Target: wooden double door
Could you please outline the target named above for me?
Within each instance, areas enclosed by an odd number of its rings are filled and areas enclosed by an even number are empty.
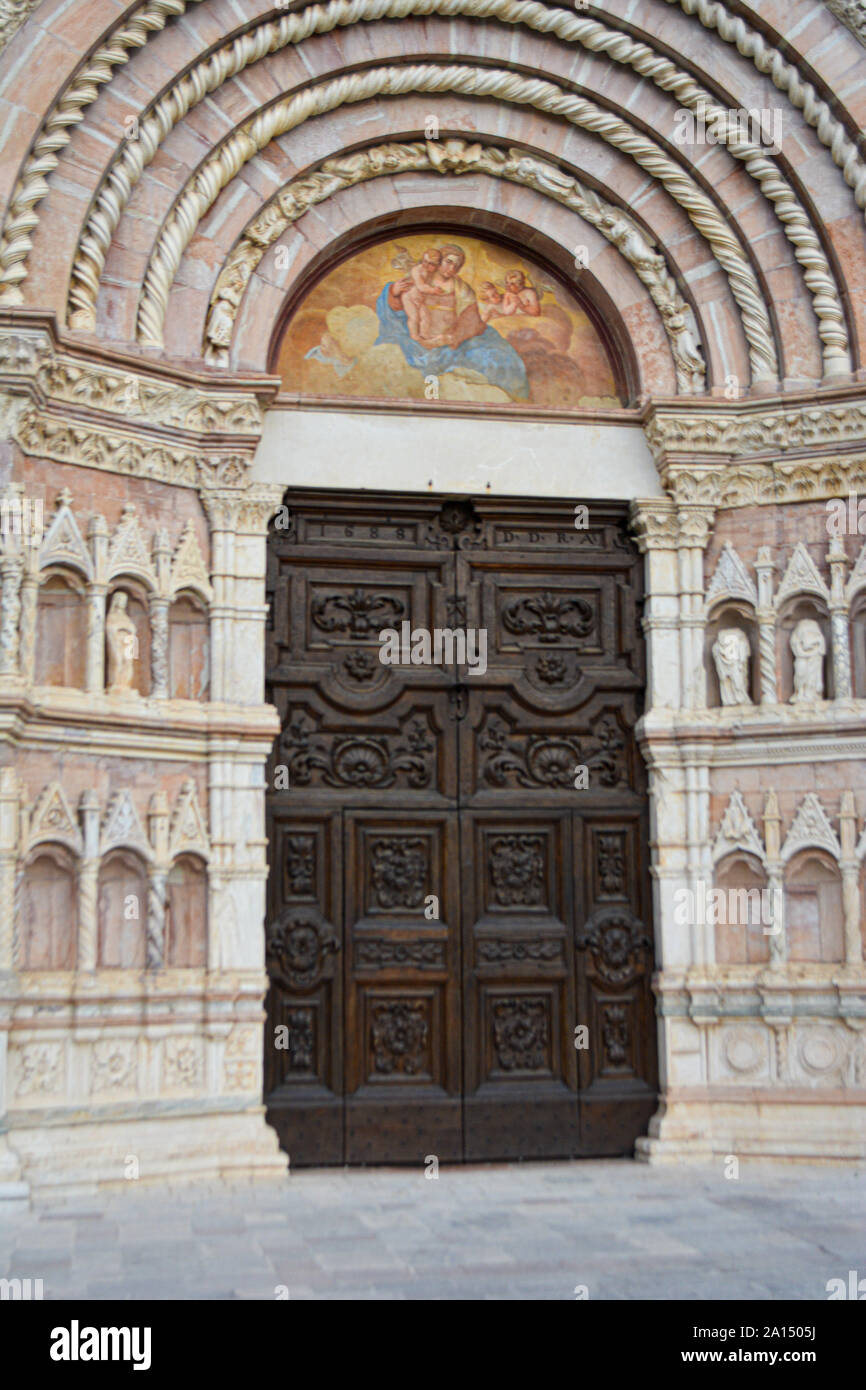
[[[593,505],[588,527],[577,530],[569,503],[292,493],[289,525],[273,529],[269,544],[268,685],[283,724],[268,771],[267,821],[270,867],[266,954],[270,982],[265,1037],[266,1111],[294,1165],[474,1160],[628,1153],[655,1108],[656,1078],[644,769],[632,734],[643,700],[642,569],[620,505]],[[397,665],[380,660],[384,628],[409,642]],[[436,662],[436,631],[468,634],[467,661],[445,634]]]

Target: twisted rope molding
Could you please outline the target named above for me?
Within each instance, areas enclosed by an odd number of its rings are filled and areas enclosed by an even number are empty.
[[[182,256],[202,218],[240,169],[273,139],[330,109],[384,95],[403,95],[411,91],[435,92],[456,91],[469,95],[491,96],[543,110],[591,131],[629,155],[664,186],[709,243],[716,258],[728,275],[731,291],[739,307],[748,345],[753,380],[778,380],[778,365],[768,313],[755,275],[737,239],[706,195],[654,142],[636,132],[628,123],[550,82],[495,69],[480,69],[463,65],[420,64],[397,68],[378,68],[333,79],[273,104],[227,136],[178,196],[148,262],[138,313],[138,340],[145,346],[162,347],[169,292]]]
[[[139,125],[139,138],[122,149],[103,179],[74,256],[68,306],[69,328],[91,330],[96,327],[96,306],[101,276],[114,232],[141,174],[169,133],[194,105],[251,63],[310,36],[359,23],[419,14],[493,19],[547,33],[627,65],[715,125],[721,141],[756,180],[775,209],[804,273],[805,284],[812,295],[827,376],[851,371],[848,335],[836,281],[809,217],[775,163],[756,145],[741,138],[737,125],[730,131],[725,110],[715,104],[709,92],[652,48],[598,22],[528,0],[333,0],[258,26],[199,63],[159,101],[153,103]]]
[[[494,146],[458,139],[370,145],[359,151],[325,160],[316,171],[292,179],[249,221],[223,265],[212,294],[205,332],[205,360],[217,365],[229,365],[229,349],[242,297],[253,273],[268,249],[311,207],[358,183],[398,173],[432,171],[442,174],[484,173],[532,188],[578,213],[623,254],[647,289],[660,312],[675,363],[678,388],[683,393],[704,392],[707,368],[689,327],[691,313],[656,246],[627,215],[551,164],[512,148],[507,153]]]
[[[835,117],[829,104],[819,96],[813,84],[803,79],[797,67],[787,59],[741,18],[733,16],[719,0],[666,0],[668,4],[679,5],[689,17],[696,16],[704,27],[715,30],[724,41],[731,44],[765,76],[769,76],[778,90],[783,91],[795,108],[801,111],[807,123],[814,129],[821,143],[828,148],[835,163],[852,189],[857,207],[866,210],[866,165],[860,156],[857,144],[850,140],[843,124]]]
[[[22,303],[19,285],[27,277],[26,260],[32,245],[29,235],[39,219],[28,219],[48,190],[45,180],[58,161],[52,155],[69,140],[61,137],[64,126],[79,123],[87,106],[95,99],[100,84],[111,79],[114,64],[127,61],[125,48],[138,46],[148,38],[139,40],[134,28],[140,21],[138,14],[112,36],[109,47],[98,50],[91,67],[78,70],[46,118],[8,208],[0,236],[0,303]],[[719,0],[666,0],[680,5],[688,16],[697,15],[703,26],[716,29],[722,39],[731,43],[763,73],[769,73],[778,89],[784,92],[813,128],[853,190],[858,207],[866,209],[866,166],[828,104],[819,97],[813,84],[802,81],[798,70],[741,19],[732,17]],[[153,0],[141,11],[144,15],[157,9],[181,14],[187,0]],[[91,74],[90,82],[82,81],[87,72]]]
[[[35,209],[48,192],[47,176],[57,167],[59,153],[69,141],[73,127],[81,122],[84,110],[98,97],[100,87],[111,81],[116,67],[125,63],[132,52],[146,43],[150,34],[161,31],[170,18],[183,14],[188,3],[199,3],[199,0],[149,0],[137,13],[122,22],[97,52],[80,64],[41,126],[17,182],[5,214],[0,242],[0,304],[18,304],[24,302],[19,286],[27,276],[26,260],[32,247],[31,234],[40,221]]]

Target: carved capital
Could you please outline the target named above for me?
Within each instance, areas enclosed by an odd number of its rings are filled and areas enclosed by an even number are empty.
[[[676,509],[673,503],[667,499],[647,501],[636,500],[631,504],[630,515],[631,526],[641,553],[659,549],[668,550],[676,548],[679,532],[679,523]]]

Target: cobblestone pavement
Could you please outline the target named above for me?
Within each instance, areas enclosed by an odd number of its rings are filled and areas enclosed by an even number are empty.
[[[290,1299],[574,1299],[577,1285],[585,1285],[590,1299],[826,1299],[826,1282],[857,1270],[866,1277],[866,1167],[781,1165],[741,1162],[739,1179],[725,1179],[724,1166],[654,1169],[628,1161],[584,1161],[443,1168],[435,1181],[418,1169],[300,1170],[281,1183],[126,1189],[96,1198],[72,1198],[33,1210],[0,1208],[0,1272],[4,1277],[43,1278],[45,1298],[274,1299],[277,1286],[287,1286]]]

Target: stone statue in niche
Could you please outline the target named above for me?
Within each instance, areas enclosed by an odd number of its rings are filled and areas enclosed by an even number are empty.
[[[106,623],[106,634],[108,649],[108,694],[133,693],[134,662],[138,652],[138,642],[135,624],[127,609],[128,595],[121,590],[113,595]]]
[[[791,699],[792,703],[800,704],[813,703],[824,698],[824,659],[826,651],[826,642],[820,626],[814,619],[802,619],[796,624],[791,635],[790,642],[794,658],[794,689]]]
[[[712,651],[719,682],[721,701],[723,706],[747,705],[752,703],[748,690],[750,645],[746,633],[738,628],[720,629]]]

